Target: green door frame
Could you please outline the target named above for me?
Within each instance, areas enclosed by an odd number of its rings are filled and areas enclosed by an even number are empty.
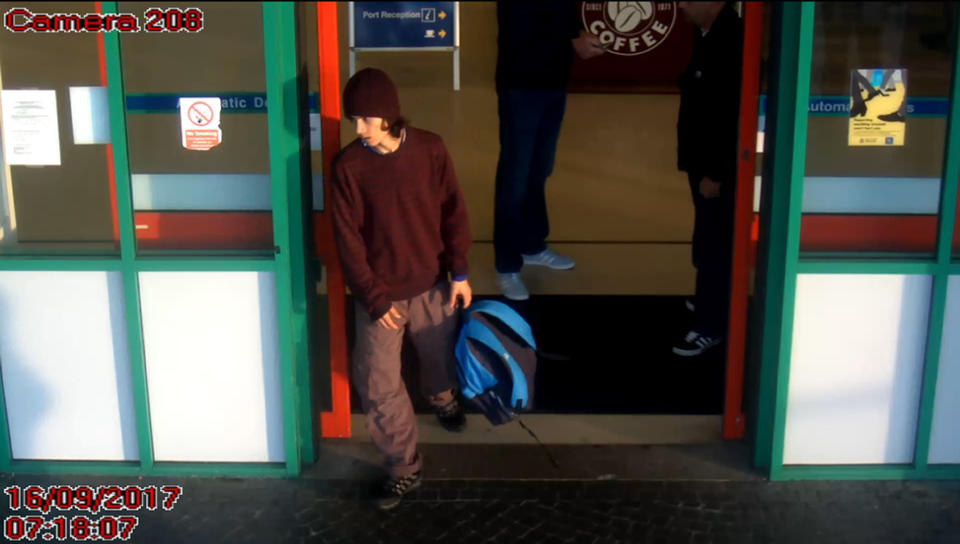
[[[0,256],[0,271],[110,271],[122,273],[125,299],[125,312],[140,461],[57,461],[13,459],[3,389],[0,380],[0,472],[103,475],[298,476],[303,462],[313,460],[313,426],[303,414],[311,414],[309,385],[301,376],[309,376],[307,346],[307,301],[303,203],[301,183],[300,107],[297,90],[297,48],[293,2],[262,2],[268,131],[274,251],[227,255],[210,252],[205,256],[163,255],[137,256],[130,176],[120,40],[117,32],[103,33],[117,198],[120,256],[69,258],[62,256]],[[285,459],[283,463],[158,462],[154,460],[142,332],[138,276],[143,271],[255,271],[275,274]],[[117,13],[117,2],[102,2],[103,13]]]
[[[770,480],[829,479],[960,479],[960,465],[927,465],[949,275],[960,275],[960,263],[950,259],[960,168],[960,41],[954,44],[954,60],[950,91],[950,105],[941,189],[936,252],[934,256],[891,256],[887,258],[844,253],[821,256],[801,256],[799,250],[812,46],[814,33],[814,2],[789,2],[776,4],[772,31],[771,66],[771,94],[768,128],[770,159],[763,177],[761,216],[760,285],[764,319],[761,334],[761,362],[754,456],[755,465],[769,469]],[[842,465],[784,466],[783,457],[797,274],[910,274],[931,276],[933,280],[922,387],[913,463],[899,465]]]

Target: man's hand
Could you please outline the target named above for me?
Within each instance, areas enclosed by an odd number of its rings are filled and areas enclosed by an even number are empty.
[[[467,308],[470,306],[472,299],[472,290],[467,280],[462,281],[453,281],[451,284],[450,291],[449,304],[451,308],[455,308],[459,296],[463,298],[463,308]]]
[[[391,305],[391,306],[387,313],[385,314],[377,320],[378,325],[384,328],[394,330],[399,329],[399,320],[403,317],[395,307]]]
[[[707,177],[702,177],[699,187],[700,193],[704,199],[712,199],[719,196],[721,188],[721,184]]]
[[[574,49],[578,56],[584,59],[592,58],[603,54],[605,51],[598,37],[590,33],[585,30],[581,30],[579,37],[572,40]]]

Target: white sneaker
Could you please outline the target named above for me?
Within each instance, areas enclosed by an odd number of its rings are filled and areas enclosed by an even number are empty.
[[[532,255],[523,255],[523,261],[525,265],[531,265],[544,266],[551,269],[558,270],[568,270],[574,268],[575,264],[574,260],[568,257],[560,255],[548,249],[545,249],[539,253]]]
[[[529,299],[529,293],[522,280],[519,273],[506,273],[504,274],[498,273],[496,280],[497,285],[503,295],[508,299],[518,301]]]

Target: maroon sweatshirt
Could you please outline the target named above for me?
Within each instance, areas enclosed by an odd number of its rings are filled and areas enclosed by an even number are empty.
[[[347,284],[362,303],[372,319],[378,319],[388,312],[393,301],[411,298],[428,290],[448,275],[461,276],[468,274],[467,253],[471,240],[466,209],[449,153],[439,135],[408,126],[404,141],[395,152],[381,155],[356,139],[339,153],[334,163],[331,184],[331,205],[335,236]]]

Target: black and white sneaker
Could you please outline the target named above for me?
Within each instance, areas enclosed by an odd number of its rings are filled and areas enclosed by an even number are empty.
[[[694,331],[690,331],[686,336],[683,341],[673,347],[673,353],[680,356],[689,357],[698,356],[714,346],[719,345],[722,341],[722,337],[710,337],[702,335]]]
[[[463,430],[466,425],[466,420],[463,408],[455,397],[451,402],[444,406],[436,408],[436,415],[442,427],[449,432],[459,432]]]
[[[411,475],[399,478],[387,478],[375,493],[374,502],[379,509],[384,511],[393,509],[399,505],[403,500],[404,496],[418,488],[421,484],[421,474],[419,471]]]

